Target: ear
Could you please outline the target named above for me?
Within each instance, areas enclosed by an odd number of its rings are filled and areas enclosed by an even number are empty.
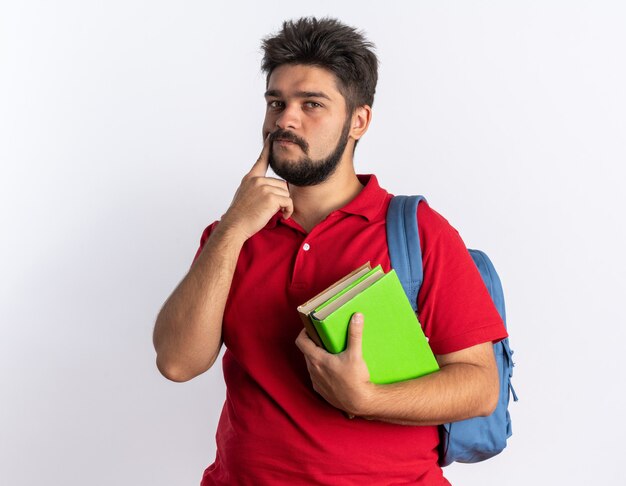
[[[372,108],[368,105],[363,105],[358,107],[357,107],[352,115],[351,123],[350,136],[356,140],[359,140],[366,132],[368,128],[371,121],[372,113]]]

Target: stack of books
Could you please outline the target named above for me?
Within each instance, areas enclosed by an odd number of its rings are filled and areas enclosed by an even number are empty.
[[[391,383],[416,378],[437,371],[439,367],[417,318],[394,270],[385,274],[380,265],[372,269],[369,261],[340,280],[297,308],[303,323],[311,339],[331,353],[339,353],[346,349],[348,328],[352,315],[357,312],[364,315],[362,350],[364,359],[368,367],[371,382],[380,384]]]

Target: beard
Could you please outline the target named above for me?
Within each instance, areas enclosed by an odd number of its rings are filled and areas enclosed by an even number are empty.
[[[311,186],[320,184],[326,181],[336,170],[342,157],[349,139],[349,133],[351,117],[348,117],[344,125],[338,142],[331,154],[325,158],[317,160],[311,159],[308,155],[309,148],[307,142],[289,131],[278,129],[270,135],[270,141],[272,142],[278,139],[287,140],[297,144],[301,148],[305,155],[301,160],[287,160],[279,161],[274,156],[273,149],[270,150],[269,157],[269,164],[273,171],[291,185],[298,186]]]

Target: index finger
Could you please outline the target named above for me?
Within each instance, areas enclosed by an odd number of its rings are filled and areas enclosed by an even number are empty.
[[[266,138],[265,137],[263,148],[259,157],[255,163],[250,170],[249,175],[259,177],[263,177],[266,175],[269,165],[269,153],[271,145],[270,141],[270,136],[269,132]]]
[[[325,352],[313,342],[307,334],[306,329],[302,329],[297,338],[295,342],[296,345],[305,356],[314,356],[319,353],[324,356]]]

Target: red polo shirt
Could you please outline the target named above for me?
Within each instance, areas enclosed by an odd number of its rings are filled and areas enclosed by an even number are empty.
[[[361,419],[348,419],[313,391],[303,356],[294,343],[302,325],[295,308],[368,260],[388,272],[390,263],[386,241],[385,218],[391,195],[379,186],[376,176],[358,176],[365,188],[345,207],[331,213],[308,234],[292,219],[284,220],[278,212],[262,230],[246,241],[239,257],[223,318],[223,337],[226,348],[223,365],[227,394],[216,434],[217,450],[215,462],[204,472],[202,485],[297,484],[351,485],[356,484],[448,484],[437,464],[438,427],[405,426]],[[424,204],[419,204],[418,214],[424,269],[424,281],[419,296],[420,320],[435,354],[444,354],[485,342],[505,338],[506,330],[459,235],[444,218]],[[201,239],[200,252],[217,222],[205,229]]]

